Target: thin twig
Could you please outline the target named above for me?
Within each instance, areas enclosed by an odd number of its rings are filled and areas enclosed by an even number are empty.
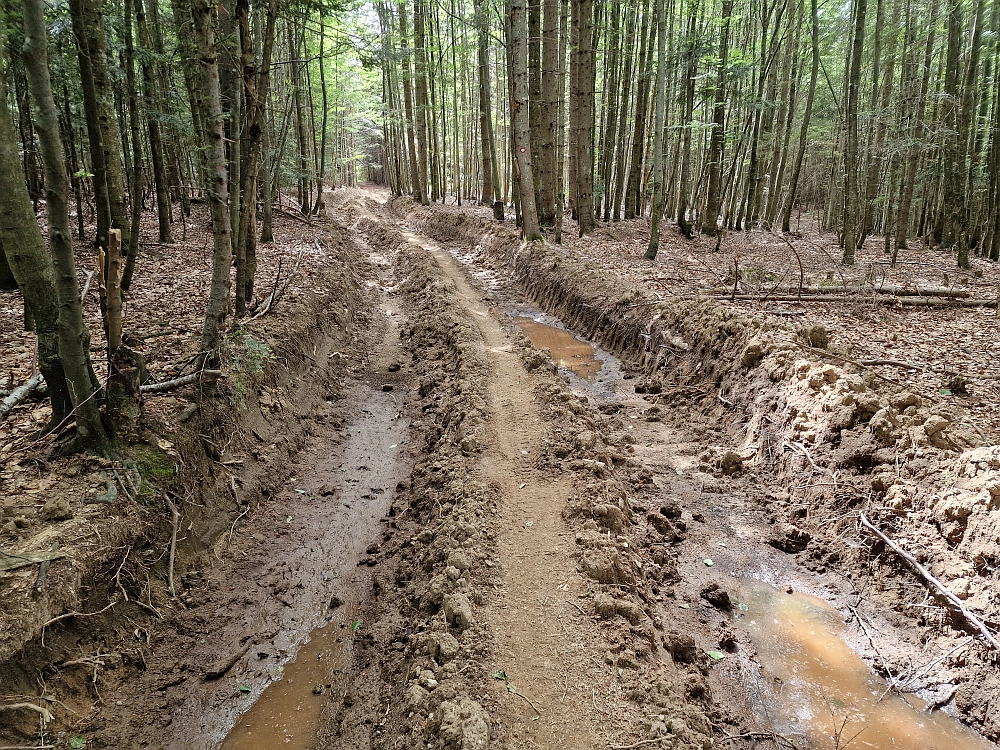
[[[518,692],[515,690],[513,694],[518,696],[525,700],[535,711],[539,716],[541,712],[529,698],[523,694]]]
[[[79,617],[85,617],[94,616],[102,613],[115,606],[119,602],[115,601],[111,601],[106,607],[98,611],[87,613],[76,612],[76,611],[66,613],[46,621],[41,627],[41,632],[42,644],[44,647],[44,634],[45,628],[61,620],[76,616]]]

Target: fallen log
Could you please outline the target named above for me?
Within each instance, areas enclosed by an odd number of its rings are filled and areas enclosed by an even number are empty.
[[[226,377],[222,370],[203,370],[195,373],[170,380],[154,383],[150,383],[140,386],[140,393],[144,395],[148,395],[161,393],[176,389],[184,386],[199,382],[205,379],[213,380]]]
[[[868,286],[845,286],[841,284],[831,285],[798,287],[793,285],[783,284],[773,287],[772,292],[783,294],[801,294],[811,296],[819,294],[835,295],[852,294],[878,294],[908,297],[927,297],[968,298],[970,294],[969,290],[946,287],[906,287],[885,285],[876,287]],[[707,291],[712,294],[731,294],[733,289],[717,287]],[[738,292],[738,296],[748,292]]]
[[[955,608],[966,621],[980,631],[986,640],[996,651],[1000,653],[1000,643],[983,622],[976,615],[966,608],[958,596],[951,592],[908,552],[907,552],[870,522],[862,511],[858,516],[862,525],[872,532],[900,557]]]
[[[43,376],[37,373],[22,385],[9,393],[0,403],[0,419],[4,418],[12,409],[24,400],[43,383]]]
[[[958,308],[995,307],[998,303],[998,299],[959,299],[936,297],[897,296],[877,294],[863,298],[865,302],[872,302],[885,305],[954,307]],[[741,293],[735,295],[713,291],[709,296],[713,298],[741,301],[753,301],[812,302],[852,303],[861,301],[858,297],[844,294],[805,294],[801,296],[785,294],[767,296]]]

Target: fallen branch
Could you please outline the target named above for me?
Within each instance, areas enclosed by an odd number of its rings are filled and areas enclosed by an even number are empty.
[[[869,521],[862,511],[859,516],[860,523],[871,531],[904,560],[928,583],[952,605],[962,616],[967,622],[977,628],[991,646],[1000,654],[1000,643],[977,616],[965,607],[960,599],[950,591],[910,554],[903,549]]]
[[[275,288],[269,296],[262,301],[260,310],[255,312],[248,320],[254,320],[259,318],[268,313],[274,306],[284,295],[292,279],[297,275],[306,246],[302,246],[299,251],[294,267],[279,288],[276,278]]]
[[[871,297],[865,297],[864,302],[887,305],[916,306],[935,306],[959,308],[992,307],[998,304],[998,299],[954,299],[948,298],[881,295],[877,294]],[[827,303],[851,303],[858,302],[857,296],[830,294],[818,294],[798,296],[789,294],[777,294],[769,297],[769,301],[776,301],[806,303],[818,302]],[[753,294],[710,292],[709,297],[734,301],[761,301],[759,296]]]
[[[176,546],[180,515],[174,503],[168,497],[166,501],[172,517],[172,527],[169,551],[168,580],[168,589],[172,597],[176,597],[174,578],[174,570],[176,550]]]
[[[613,750],[632,750],[639,747],[650,744],[659,744],[661,740],[668,738],[671,735],[665,735],[653,738],[641,740],[635,743],[628,745],[617,745],[609,744],[609,747]]]
[[[226,377],[224,373],[220,370],[202,370],[195,373],[170,380],[147,384],[140,386],[140,393],[144,395],[156,394],[165,392],[179,388],[208,379],[212,380]]]
[[[804,285],[800,288],[796,286],[786,285],[777,285],[774,290],[779,293],[798,295],[800,293],[810,298],[816,295],[821,295],[841,298],[846,295],[882,295],[913,298],[930,297],[938,297],[956,299],[964,299],[969,298],[970,294],[969,290],[939,287],[919,288],[882,285],[874,286],[848,286],[840,285],[818,286],[808,286]],[[731,289],[721,287],[705,291],[711,294],[729,294]]]
[[[0,419],[4,418],[13,408],[23,401],[36,389],[43,383],[43,376],[37,373],[22,385],[10,392],[0,403]]]

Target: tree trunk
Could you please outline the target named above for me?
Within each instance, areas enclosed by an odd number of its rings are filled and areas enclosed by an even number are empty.
[[[195,102],[203,129],[201,136],[206,146],[201,150],[213,227],[213,268],[209,299],[201,336],[201,350],[211,363],[218,359],[218,349],[222,342],[224,320],[228,312],[233,247],[229,204],[227,167],[218,61],[212,18],[215,5],[207,0],[172,0],[177,30],[191,29],[180,37],[185,64],[192,67],[188,79],[193,85],[190,98]]]
[[[241,172],[243,198],[239,220],[240,229],[236,246],[236,316],[245,315],[248,303],[252,300],[256,265],[256,252],[257,182],[261,167],[262,147],[266,126],[267,107],[269,99],[270,70],[277,14],[277,0],[268,0],[265,25],[261,47],[261,60],[258,68],[249,22],[249,0],[238,0],[236,8],[241,51],[240,60],[246,113],[244,163]],[[269,183],[265,187],[265,204],[270,204]]]
[[[664,0],[655,0],[656,45],[657,49],[657,66],[654,99],[654,123],[652,164],[653,176],[653,198],[651,212],[651,231],[649,243],[644,257],[650,260],[655,260],[659,246],[661,222],[664,212],[665,198],[664,171],[665,173],[663,140],[664,136],[666,101],[666,26]]]
[[[578,124],[576,145],[576,194],[579,232],[581,237],[593,231],[596,225],[594,201],[594,160],[596,57],[594,39],[594,0],[574,0],[579,21],[578,30],[579,34],[577,55],[578,61],[578,78],[576,82],[575,105],[570,103],[578,112]]]
[[[400,47],[403,56],[401,62],[403,74],[403,82],[404,106],[406,118],[406,131],[411,183],[414,195],[422,205],[428,205],[422,173],[418,165],[416,131],[409,56],[407,52],[409,34],[405,7],[401,2],[398,6],[400,25]]]
[[[555,222],[557,150],[559,109],[562,105],[559,89],[559,71],[562,64],[559,54],[561,41],[559,33],[560,14],[558,0],[544,0],[544,23],[542,33],[542,45],[540,87],[538,103],[540,126],[536,161],[538,190],[537,195],[537,205],[540,225],[553,226]]]
[[[843,225],[843,247],[842,264],[853,265],[861,234],[862,211],[860,191],[860,173],[858,122],[858,109],[867,5],[867,0],[857,0],[855,7],[854,31],[849,60],[846,103],[844,120],[845,134],[844,166],[845,170],[845,211]]]
[[[68,181],[59,129],[58,114],[52,93],[46,47],[47,32],[43,0],[27,0],[23,3],[26,37],[22,53],[35,109],[35,124],[45,173],[46,193],[46,211],[55,294],[39,306],[51,307],[53,299],[58,306],[58,356],[76,418],[78,443],[82,446],[107,451],[107,438],[95,398],[97,384],[92,381],[89,354],[89,335],[84,324],[67,208]],[[35,219],[31,213],[24,187],[0,183],[0,193],[9,204],[2,213],[20,214],[22,239],[28,244],[18,249],[27,257],[32,255],[35,274],[46,277],[43,242]],[[1,117],[0,130],[11,134],[5,118]],[[0,166],[3,181],[9,182],[9,169]],[[0,148],[5,148],[10,138],[0,136]],[[7,249],[13,236],[1,240]]]
[[[694,7],[689,7],[688,32],[685,48],[686,68],[684,90],[684,101],[681,121],[682,125],[680,171],[677,193],[676,221],[682,233],[689,239],[693,236],[692,224],[687,216],[691,190],[690,182],[691,168],[692,119],[695,93],[697,66],[697,55],[695,43],[695,36],[697,20]]]
[[[718,223],[722,201],[722,153],[725,140],[726,76],[726,69],[728,62],[729,30],[733,7],[733,0],[723,0],[716,82],[715,100],[713,106],[713,120],[708,157],[708,191],[705,210],[702,220],[702,231],[709,236],[715,236],[719,230]]]
[[[786,197],[782,210],[781,223],[782,231],[786,233],[790,231],[790,219],[795,204],[802,167],[808,141],[808,134],[817,84],[820,59],[819,40],[818,5],[817,0],[810,0],[811,34],[811,57],[810,80],[799,135],[799,139]]]
[[[624,219],[633,219],[640,215],[644,202],[640,196],[642,189],[647,137],[646,128],[650,83],[652,76],[653,38],[656,34],[655,25],[650,32],[649,14],[644,11],[640,47],[640,58],[641,72],[639,78],[636,97],[636,109],[634,131],[631,153],[631,161],[625,197]]]
[[[163,141],[160,129],[160,117],[163,110],[161,96],[157,89],[155,73],[150,58],[154,48],[148,27],[142,0],[136,0],[135,13],[140,47],[144,50],[141,66],[143,83],[142,92],[147,115],[146,119],[149,132],[150,153],[157,204],[158,232],[158,242],[165,244],[173,244],[170,225],[171,207],[168,181],[165,167]]]
[[[535,186],[531,156],[531,145],[528,106],[528,30],[526,0],[510,0],[509,8],[511,37],[509,41],[511,52],[511,68],[512,88],[511,107],[514,141],[516,151],[515,172],[519,190],[523,233],[526,240],[530,241],[543,238],[540,231],[535,201]]]
[[[417,152],[417,164],[420,176],[420,184],[424,186],[420,198],[422,205],[429,205],[430,201],[429,193],[430,187],[428,165],[431,145],[429,135],[429,98],[428,91],[424,20],[424,11],[423,0],[414,0],[413,22],[414,26],[414,73]]]

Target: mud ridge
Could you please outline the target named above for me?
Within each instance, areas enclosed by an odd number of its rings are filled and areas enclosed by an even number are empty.
[[[404,197],[388,203],[394,217],[467,254],[473,247],[480,263],[512,276],[527,296],[545,310],[631,364],[639,376],[636,389],[648,402],[675,410],[675,416],[726,426],[730,443],[710,448],[701,457],[701,469],[719,476],[766,475],[773,484],[763,501],[776,526],[770,544],[794,556],[804,567],[822,573],[837,568],[857,580],[872,578],[862,586],[864,606],[883,615],[910,640],[917,653],[929,639],[964,637],[967,625],[942,599],[931,594],[931,611],[900,590],[914,581],[911,569],[858,528],[859,512],[864,511],[891,537],[905,539],[925,565],[987,622],[1000,622],[1000,603],[995,595],[1000,555],[1000,448],[988,446],[963,409],[940,403],[933,393],[915,393],[850,363],[850,341],[830,341],[822,327],[800,329],[781,320],[753,318],[712,300],[661,299],[606,276],[576,252],[538,243],[522,246],[515,231],[444,206],[421,207]],[[962,657],[945,659],[935,676],[947,686],[958,686],[954,704],[962,718],[991,739],[1000,738],[1000,717],[987,709],[1000,694],[993,653],[979,640]],[[887,664],[873,651],[867,654],[876,669],[889,676],[906,667],[904,654]],[[924,676],[929,690],[935,679]]]
[[[379,660],[386,726],[376,730],[373,747],[397,747],[390,738],[411,733],[410,743],[429,741],[440,747],[472,747],[455,728],[486,721],[495,747],[520,747],[534,727],[517,715],[526,707],[495,687],[500,679],[529,678],[521,674],[490,673],[487,664],[501,662],[493,621],[463,629],[448,598],[468,587],[472,616],[505,617],[497,607],[509,583],[497,559],[495,520],[499,504],[512,502],[497,495],[499,485],[476,481],[482,472],[485,362],[465,310],[455,304],[453,291],[428,264],[427,251],[414,249],[393,226],[365,216],[356,225],[372,246],[399,250],[397,274],[408,279],[401,287],[410,297],[411,345],[416,360],[432,368],[420,385],[421,412],[436,416],[434,426],[424,425],[428,456],[415,467],[409,494],[412,526],[405,526],[399,515],[390,523],[415,535],[389,542],[386,557],[395,561],[391,570],[378,575],[393,579],[375,591],[405,585],[412,609],[408,612],[381,598],[371,618],[384,624],[366,658]],[[513,338],[539,409],[544,413],[544,451],[533,465],[544,474],[569,478],[569,502],[559,510],[574,539],[573,557],[583,572],[569,590],[577,592],[577,609],[597,623],[585,646],[599,669],[572,677],[601,691],[603,701],[613,697],[614,708],[598,708],[596,694],[576,697],[588,712],[593,701],[598,725],[607,721],[598,714],[614,710],[614,727],[598,732],[619,742],[637,736],[662,741],[664,747],[702,748],[712,735],[707,658],[696,650],[692,638],[665,631],[655,605],[678,577],[674,544],[685,538],[677,504],[653,512],[660,532],[649,556],[642,556],[636,537],[646,532],[638,523],[646,509],[639,497],[651,478],[639,463],[609,444],[614,418],[593,419],[589,407],[572,394],[547,353],[536,350],[522,334]],[[660,654],[677,652],[676,668],[664,672]],[[465,564],[463,547],[476,549],[469,572],[453,563]],[[536,701],[546,688],[544,675],[530,685]],[[358,710],[353,724],[359,728],[367,711]],[[355,668],[364,671],[372,665],[363,659]],[[456,515],[475,529],[453,522]],[[484,426],[497,420],[492,413]]]
[[[413,415],[411,429],[423,445],[409,481],[399,486],[382,545],[381,562],[373,576],[372,599],[362,617],[368,626],[356,645],[354,673],[378,672],[379,680],[357,680],[355,693],[328,719],[326,742],[338,747],[415,747],[437,738],[449,747],[487,748],[490,738],[489,700],[483,700],[489,678],[482,657],[493,649],[492,634],[476,613],[491,588],[491,569],[496,559],[495,533],[486,520],[497,512],[498,499],[494,490],[471,476],[470,468],[484,441],[486,362],[478,334],[454,299],[453,290],[424,251],[412,245],[396,230],[370,218],[362,218],[355,227],[372,247],[395,257],[396,292],[401,296],[409,322],[399,336],[422,375],[408,408]]]

